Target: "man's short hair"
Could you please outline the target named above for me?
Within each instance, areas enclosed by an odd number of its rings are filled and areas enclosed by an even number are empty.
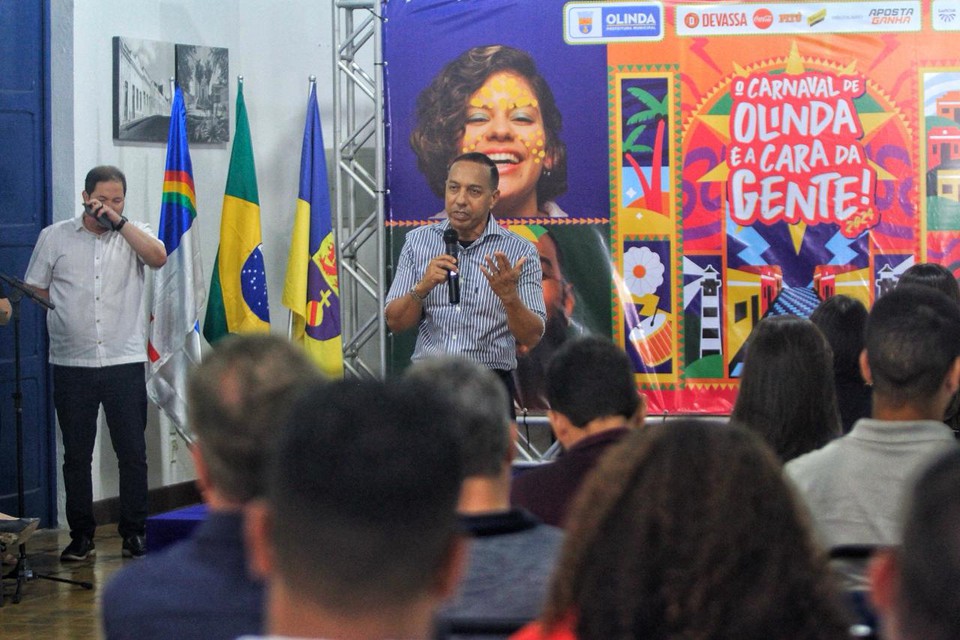
[[[955,359],[960,355],[960,307],[940,292],[932,288],[913,285],[899,286],[876,301],[868,317],[865,334],[865,345],[875,393],[880,394],[898,405],[921,402],[931,399],[936,394]]]
[[[408,370],[407,378],[423,383],[438,394],[446,395],[456,407],[457,421],[452,425],[461,444],[465,477],[483,476],[492,477],[500,475],[511,444],[507,392],[499,378],[488,369],[461,358],[444,357],[419,361]]]
[[[289,405],[299,386],[319,377],[318,372],[301,349],[282,338],[261,334],[230,336],[217,343],[216,347],[190,375],[188,383],[188,424],[196,436],[213,485],[228,498],[243,502],[262,495],[266,452],[276,432],[279,416]]]
[[[556,353],[547,368],[547,396],[551,409],[563,414],[577,427],[582,427],[596,418],[617,415],[630,419],[640,405],[630,358],[607,338],[592,336],[568,341]]]
[[[947,267],[937,263],[916,263],[903,272],[899,278],[897,286],[912,285],[918,285],[932,287],[944,293],[956,303],[960,304],[960,286],[953,274]]]
[[[458,443],[449,425],[455,417],[449,404],[423,386],[410,381],[350,381],[313,385],[300,395],[282,426],[269,468],[267,502],[272,513],[272,545],[278,576],[286,587],[332,611],[349,615],[406,605],[423,596],[433,587],[455,544],[457,521],[455,511],[463,475]]]
[[[86,176],[84,190],[87,194],[91,194],[95,191],[97,183],[114,181],[121,183],[124,195],[126,194],[127,188],[127,183],[124,173],[117,167],[109,165],[101,165],[90,170]]]
[[[499,171],[496,163],[485,154],[478,152],[468,152],[455,157],[448,166],[447,174],[456,162],[471,162],[481,165],[489,169],[490,174],[490,184],[491,190],[496,190],[499,185]]]
[[[920,478],[915,488],[907,517],[900,557],[900,583],[897,595],[901,626],[907,637],[928,640],[949,640],[960,638],[960,591],[956,588],[960,579],[960,450],[951,452],[933,464]]]

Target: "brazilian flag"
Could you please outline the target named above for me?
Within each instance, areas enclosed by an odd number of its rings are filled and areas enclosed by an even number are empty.
[[[203,331],[204,336],[211,344],[230,333],[269,332],[269,312],[260,220],[259,198],[249,124],[243,97],[243,83],[239,82],[236,103],[236,128],[222,210],[219,248],[214,266]]]

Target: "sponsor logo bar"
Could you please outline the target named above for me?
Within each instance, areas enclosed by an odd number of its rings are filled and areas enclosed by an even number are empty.
[[[921,1],[917,0],[880,0],[876,1],[857,1],[761,4],[754,3],[716,4],[701,6],[676,6],[676,27],[678,36],[796,34],[916,32],[922,29]],[[960,9],[960,0],[940,0],[945,5],[953,5],[955,9]],[[934,20],[936,25],[936,6],[938,0],[934,0]],[[953,28],[960,31],[960,24]],[[960,22],[960,13],[955,21]]]

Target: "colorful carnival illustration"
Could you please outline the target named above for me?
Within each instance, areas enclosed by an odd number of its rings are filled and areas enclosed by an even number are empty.
[[[496,151],[506,175],[529,176],[529,181],[507,180],[517,204],[494,214],[539,246],[544,265],[557,253],[564,277],[559,284],[543,281],[555,300],[551,344],[581,332],[607,333],[628,351],[652,412],[729,412],[736,394],[748,335],[763,317],[780,314],[808,316],[821,301],[842,293],[869,306],[917,262],[938,262],[960,273],[960,60],[951,53],[960,25],[960,1],[682,2],[657,2],[517,3],[462,33],[440,35],[440,24],[454,13],[482,16],[483,2],[436,9],[437,24],[424,25],[424,13],[397,8],[386,31],[392,54],[387,84],[393,121],[390,133],[391,226],[398,237],[442,210],[435,183],[445,160],[465,148]],[[504,117],[537,108],[492,146],[469,116],[471,104],[504,104]],[[410,43],[424,32],[436,33],[437,60],[424,60]],[[547,12],[550,27],[532,35],[521,26]],[[538,376],[543,362],[522,364]]]

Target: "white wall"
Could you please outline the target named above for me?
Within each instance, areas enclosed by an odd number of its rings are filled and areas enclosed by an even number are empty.
[[[129,183],[125,213],[130,219],[148,221],[156,232],[159,216],[166,143],[115,143],[112,138],[112,37],[117,36],[228,48],[231,79],[231,143],[235,126],[236,76],[242,75],[257,170],[271,317],[274,332],[286,333],[287,313],[280,300],[297,193],[300,155],[309,75],[316,75],[325,143],[332,146],[333,14],[330,0],[52,0],[53,185],[54,222],[76,215],[85,172],[97,164],[114,164],[124,169]],[[205,277],[209,280],[218,243],[220,214],[232,143],[221,145],[194,145],[191,149]],[[182,442],[178,442],[165,418],[161,420],[152,406],[148,431],[150,488],[193,479],[193,468]],[[94,461],[94,499],[117,496],[116,460],[106,437],[99,439]]]

